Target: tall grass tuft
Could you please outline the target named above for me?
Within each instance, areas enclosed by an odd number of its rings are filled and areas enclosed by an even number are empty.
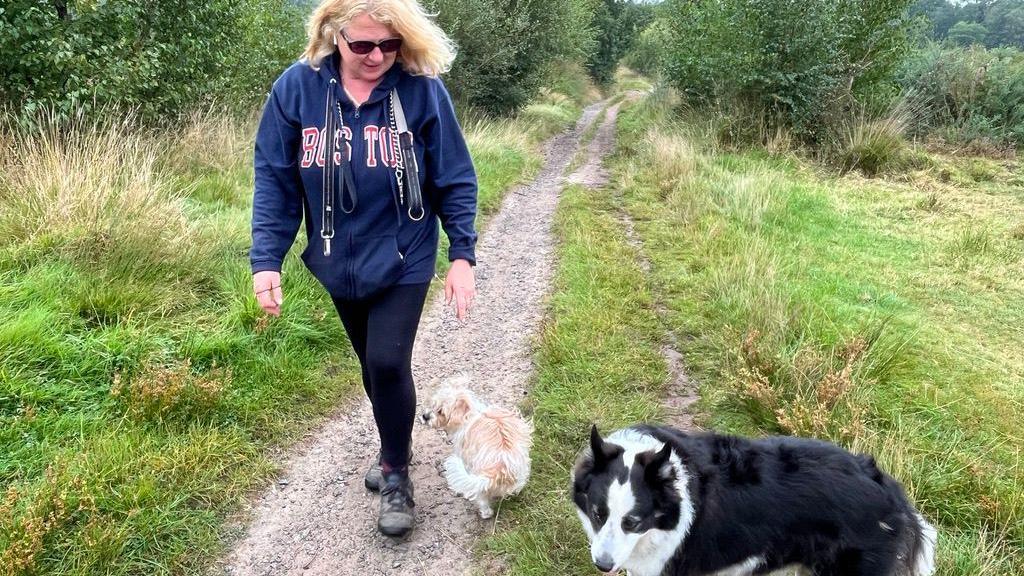
[[[88,120],[80,118],[67,122],[58,120],[55,115],[44,115],[37,128],[3,127],[10,141],[0,152],[0,244],[31,244],[40,242],[70,252],[72,257],[95,260],[119,246],[130,251],[139,258],[158,260],[169,258],[189,249],[193,235],[180,201],[187,192],[159,173],[156,166],[160,150],[152,138],[138,133],[133,127],[131,117],[114,120]]]
[[[699,154],[689,139],[681,135],[655,129],[648,132],[646,136],[645,149],[650,162],[650,176],[656,185],[665,196],[682,183],[694,177],[699,163]]]
[[[864,112],[854,116],[840,125],[837,140],[834,144],[836,160],[843,172],[858,170],[868,176],[873,176],[906,167],[910,164],[913,158],[906,143],[906,135],[920,113],[910,99],[904,99],[881,117],[874,117]]]
[[[183,119],[173,138],[164,144],[159,165],[161,169],[184,174],[193,174],[197,172],[246,170],[251,168],[252,140],[256,130],[256,116],[242,121],[223,108],[212,107],[192,112]]]

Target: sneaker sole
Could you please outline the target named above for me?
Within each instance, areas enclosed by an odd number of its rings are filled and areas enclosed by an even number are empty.
[[[407,535],[412,532],[412,527],[404,528],[386,528],[378,524],[378,530],[383,534],[390,537],[397,538],[403,537]]]

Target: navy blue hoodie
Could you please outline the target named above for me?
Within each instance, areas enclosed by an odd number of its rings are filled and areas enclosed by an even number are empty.
[[[275,82],[263,112],[255,143],[255,174],[250,261],[253,273],[267,270],[280,271],[284,257],[292,244],[304,215],[308,245],[301,259],[334,298],[359,299],[387,285],[428,282],[433,276],[438,242],[438,218],[450,240],[449,260],[464,259],[475,265],[477,181],[475,171],[449,96],[440,79],[407,74],[396,61],[362,105],[356,107],[341,88],[338,54],[324,60],[317,71],[302,59],[288,68]],[[408,186],[400,199],[394,168],[398,152],[390,136],[388,104],[391,88],[397,88],[409,129],[413,133],[425,214],[421,220],[413,220],[408,213]],[[342,124],[334,137],[335,162],[341,162],[342,149],[348,156],[356,191],[354,209],[350,200],[334,186],[325,186],[325,114],[340,103]],[[333,237],[330,256],[325,256],[321,237],[325,187],[334,195]]]

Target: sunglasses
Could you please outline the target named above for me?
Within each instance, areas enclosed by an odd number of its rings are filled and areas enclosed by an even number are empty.
[[[371,41],[362,40],[356,41],[349,40],[345,33],[341,32],[342,37],[352,52],[358,55],[365,55],[371,53],[376,48],[380,48],[382,53],[391,53],[396,52],[400,49],[402,42],[401,38],[386,39],[376,43]]]

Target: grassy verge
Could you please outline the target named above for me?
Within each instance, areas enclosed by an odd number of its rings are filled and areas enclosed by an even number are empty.
[[[614,192],[568,188],[559,209],[560,260],[547,325],[538,352],[538,377],[529,400],[536,426],[535,475],[525,493],[502,508],[495,533],[482,548],[513,574],[591,574],[585,540],[567,496],[569,468],[592,420],[607,428],[660,417],[658,393],[666,371],[658,352],[664,329],[673,331],[683,346],[688,368],[700,383],[705,423],[721,431],[755,435],[777,433],[822,437],[877,456],[881,464],[903,482],[917,505],[940,528],[939,575],[1012,575],[1024,572],[1020,415],[1024,391],[1024,253],[1022,168],[1016,163],[933,156],[918,169],[885,180],[833,175],[790,156],[718,152],[697,128],[670,118],[671,94],[657,93],[620,114]],[[633,220],[652,270],[646,278],[616,219],[623,209]],[[653,300],[665,307],[664,327],[652,310]]]
[[[645,289],[635,253],[624,238],[609,194],[571,185],[563,193],[556,219],[557,233],[560,239],[559,262],[546,326],[537,353],[538,373],[527,403],[536,426],[531,483],[520,497],[504,503],[500,511],[496,534],[485,543],[484,552],[497,558],[514,574],[593,574],[586,540],[567,495],[570,466],[588,435],[590,423],[596,422],[605,431],[640,420],[655,419],[660,409],[659,392],[667,371],[658,349],[663,330],[654,311],[651,293]]]
[[[741,433],[781,433],[823,437],[872,454],[906,485],[915,502],[940,527],[940,574],[1019,574],[1024,568],[1024,505],[1019,422],[1024,391],[1024,244],[1017,229],[1024,216],[1019,166],[966,159],[938,159],[897,179],[871,180],[852,175],[840,178],[816,170],[791,156],[773,157],[760,152],[718,153],[684,125],[673,125],[662,102],[671,99],[654,97],[624,113],[620,124],[622,153],[615,164],[626,205],[653,265],[651,283],[668,307],[668,322],[686,346],[686,359],[702,384],[702,397],[714,428]]]
[[[285,445],[322,420],[341,401],[360,390],[358,368],[328,299],[298,259],[303,233],[284,266],[285,302],[281,319],[265,318],[252,297],[248,267],[252,127],[206,114],[173,135],[138,133],[129,121],[55,127],[36,133],[0,130],[0,460],[0,574],[196,574],[223,549],[223,519],[275,472],[270,449]],[[535,173],[540,162],[535,143],[559,123],[523,119],[468,123],[465,129],[480,179],[481,217],[497,209],[505,189]],[[561,98],[549,108],[570,123],[579,110],[571,99]]]
[[[605,120],[607,112],[607,108],[603,108],[598,114],[580,137],[579,146],[570,163],[566,169],[565,174],[571,175],[584,165],[589,154],[589,148],[599,128]]]

